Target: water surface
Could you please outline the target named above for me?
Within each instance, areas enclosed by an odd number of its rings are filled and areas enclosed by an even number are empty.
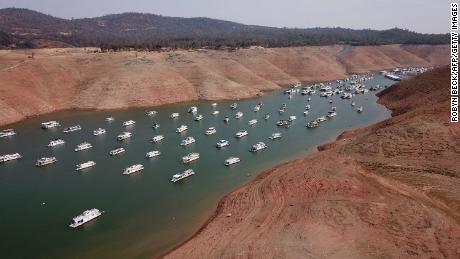
[[[188,238],[200,227],[213,212],[216,204],[222,196],[253,178],[263,170],[303,155],[335,137],[342,131],[371,124],[389,117],[390,112],[376,102],[375,93],[355,96],[354,101],[365,108],[364,113],[357,113],[348,100],[341,100],[338,94],[332,97],[333,105],[317,95],[311,96],[311,110],[307,118],[302,115],[309,96],[296,95],[291,100],[279,90],[258,98],[239,102],[238,111],[244,112],[244,117],[239,120],[234,118],[235,111],[229,109],[230,102],[220,102],[216,108],[221,115],[211,116],[213,109],[208,101],[170,105],[154,108],[160,113],[154,118],[145,116],[145,109],[133,109],[117,111],[71,111],[55,113],[38,118],[30,119],[12,126],[19,133],[16,137],[0,140],[0,154],[19,152],[24,156],[21,160],[0,165],[0,231],[3,237],[0,246],[3,258],[23,257],[54,258],[70,257],[81,258],[109,258],[146,257],[160,253]],[[190,165],[197,174],[175,185],[169,181],[173,174],[186,168],[180,163],[181,157],[191,152],[200,152],[201,158]],[[78,230],[68,228],[71,218],[90,208],[97,208],[106,212],[102,217]],[[327,114],[331,106],[336,106],[338,115],[315,129],[304,128],[307,121]],[[134,119],[137,125],[127,129],[135,135],[130,141],[120,142],[114,138],[125,129],[121,125],[124,120]],[[59,163],[43,168],[34,167],[37,158],[53,155],[57,157]],[[129,176],[122,175],[123,168],[140,162],[146,167],[143,172]],[[275,122],[280,118],[286,119],[291,115],[297,115],[297,120],[290,129],[276,127]],[[40,122],[57,119],[64,126],[53,130],[40,130]],[[85,172],[74,172],[75,165],[93,159],[98,165]],[[198,123],[186,111],[190,105],[196,105],[205,118]],[[248,151],[251,145],[262,140],[268,145],[268,150],[255,154]],[[393,82],[377,74],[373,80],[366,82],[367,87],[377,84],[389,85]],[[46,146],[50,140],[61,136],[67,143],[63,146],[52,149]],[[243,161],[231,167],[225,167],[222,162],[230,156],[238,156]],[[73,148],[85,140],[93,145],[92,149],[76,153]],[[67,134],[61,132],[63,127],[79,124],[84,130]],[[108,151],[121,145],[127,152],[117,157],[108,156]],[[179,146],[180,141],[188,136],[194,136],[197,142],[187,147]],[[149,160],[144,158],[145,152],[160,149],[162,156]],[[215,143],[220,139],[230,140],[230,146],[221,150],[215,149]],[[161,143],[153,144],[148,140],[157,134],[162,134],[166,137]],[[248,130],[249,135],[242,139],[235,139],[233,134],[242,129]],[[108,134],[96,137],[91,132],[99,127],[106,128]],[[182,124],[189,125],[189,130],[182,134],[175,133],[175,129]],[[211,126],[217,127],[217,135],[205,136],[204,131]],[[271,133],[280,131],[284,138],[274,141],[268,139]],[[277,111],[282,103],[287,103],[286,113],[280,116]],[[253,107],[261,101],[265,104],[259,113],[254,112]],[[180,112],[181,116],[173,121],[167,117],[173,112]],[[256,117],[259,122],[252,127],[246,123]],[[113,123],[104,122],[104,118],[110,116],[116,118]],[[151,126],[156,122],[162,126],[155,131]],[[266,113],[271,113],[271,118],[265,122],[263,118]],[[225,116],[232,118],[227,125],[222,121]]]

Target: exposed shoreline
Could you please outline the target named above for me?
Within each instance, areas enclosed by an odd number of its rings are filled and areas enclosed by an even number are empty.
[[[250,257],[306,257],[311,256],[344,257],[379,257],[379,255],[417,257],[441,256],[454,259],[460,248],[460,200],[451,198],[459,194],[460,188],[458,162],[445,162],[446,159],[459,158],[455,150],[443,149],[442,153],[431,153],[434,158],[418,160],[410,153],[400,151],[390,146],[387,152],[399,152],[394,161],[389,155],[381,156],[366,150],[377,141],[384,143],[387,138],[396,138],[395,129],[414,130],[408,127],[423,118],[433,125],[430,130],[446,128],[442,121],[447,113],[440,116],[436,113],[444,110],[445,102],[437,103],[440,97],[443,101],[448,80],[448,69],[444,68],[407,80],[383,91],[378,101],[392,111],[391,118],[367,127],[343,132],[335,141],[318,147],[321,151],[277,166],[263,172],[254,179],[226,195],[220,200],[213,215],[192,237],[163,253],[160,257],[177,258]],[[435,139],[424,137],[424,144],[419,143],[421,138],[406,138],[400,144],[397,139],[395,145],[423,146],[420,152],[451,136],[460,133],[451,126],[445,134],[435,133]],[[324,206],[332,206],[333,211],[341,212],[340,217],[329,223],[328,214],[311,213]],[[298,235],[302,236],[293,252],[285,241]],[[393,217],[404,225],[396,235],[389,221]],[[430,107],[420,107],[428,93],[440,107],[426,103]],[[293,183],[291,179],[307,179],[306,194],[302,184]],[[329,199],[346,201],[346,210],[342,211],[343,205],[327,202]],[[412,88],[424,85],[430,89],[423,93],[418,93]],[[372,246],[361,247],[358,242],[371,242]],[[432,192],[424,186],[443,190],[443,192]],[[321,242],[328,242],[332,248],[322,248]],[[386,147],[394,143],[375,146],[387,151]],[[409,94],[402,102],[396,97]],[[335,225],[342,221],[352,225]],[[368,217],[367,205],[373,211]],[[416,169],[423,173],[410,173]],[[337,175],[329,170],[339,170]],[[353,217],[355,209],[359,218]],[[338,230],[340,238],[334,236]],[[342,247],[341,243],[347,243],[347,247]],[[266,246],[272,242],[275,247]],[[329,184],[333,188],[327,192]],[[317,209],[311,211],[310,205]],[[444,236],[437,235],[439,230]],[[428,220],[430,225],[423,225]]]
[[[73,110],[106,110],[149,107],[200,100],[207,101],[215,101],[253,98],[266,92],[279,89],[283,86],[299,82],[306,83],[328,81],[342,79],[352,73],[364,73],[397,67],[420,66],[437,66],[448,63],[448,45],[386,45],[353,47],[335,46],[296,47],[273,49],[245,49],[234,52],[218,51],[176,51],[163,53],[149,52],[91,53],[81,49],[49,49],[33,50],[35,54],[33,59],[27,58],[32,50],[1,50],[2,59],[0,63],[0,126],[8,125],[33,117],[58,111]],[[342,53],[343,48],[347,48],[346,53]]]

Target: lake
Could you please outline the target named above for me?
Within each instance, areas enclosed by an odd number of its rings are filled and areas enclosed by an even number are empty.
[[[34,118],[10,126],[18,133],[15,137],[0,139],[0,154],[19,152],[24,157],[19,160],[0,164],[0,201],[2,208],[0,215],[0,231],[3,237],[0,246],[3,258],[23,257],[46,258],[72,257],[77,258],[103,258],[149,257],[161,253],[191,236],[212,214],[219,199],[231,191],[254,178],[259,173],[276,165],[302,156],[316,149],[317,145],[333,140],[337,135],[345,130],[369,125],[389,117],[390,113],[386,108],[376,103],[375,92],[355,96],[356,107],[350,105],[351,100],[342,100],[339,95],[332,96],[333,104],[328,103],[328,99],[319,97],[319,91],[313,96],[297,94],[291,99],[280,90],[268,93],[258,98],[238,101],[238,110],[231,110],[229,106],[232,102],[219,102],[214,109],[209,102],[184,103],[151,108],[159,112],[156,117],[148,117],[145,113],[146,109],[134,109],[111,111],[71,111],[59,112]],[[93,207],[105,211],[103,216],[87,224],[82,229],[72,229],[68,227],[72,218]],[[337,108],[337,116],[323,123],[318,128],[308,129],[304,126],[309,121],[327,114],[333,105]],[[170,183],[171,175],[191,167],[197,174],[180,182]],[[46,156],[56,156],[58,163],[45,167],[35,167],[36,159]],[[373,79],[365,82],[367,88],[377,84],[390,86],[394,82],[376,74]],[[128,176],[121,174],[125,168],[136,163],[143,164],[145,168],[142,172]],[[181,164],[181,157],[191,152],[200,152],[201,158],[188,165]],[[286,119],[291,115],[296,115],[297,119],[290,128],[278,127],[274,124],[280,119]],[[97,164],[89,170],[76,173],[75,165],[93,159]],[[56,119],[63,126],[55,129],[42,130],[39,123]],[[251,146],[261,140],[269,147],[257,154],[248,151]],[[204,117],[199,123],[187,111],[193,104]],[[65,145],[53,148],[46,147],[50,140],[59,137],[66,141]],[[75,146],[84,141],[90,142],[94,148],[74,153]],[[116,136],[125,130],[134,133],[130,140],[121,142],[116,140]],[[242,158],[240,163],[227,167],[223,163],[230,155]],[[66,134],[62,132],[63,127],[80,124],[83,130]],[[180,141],[188,136],[193,136],[197,142],[187,147],[180,146]],[[126,152],[118,156],[109,156],[108,152],[119,146],[125,147]],[[163,153],[157,158],[145,159],[145,152],[159,150]],[[214,147],[219,139],[230,140],[230,146],[220,149]],[[243,139],[235,139],[235,132],[245,128],[250,134]],[[158,143],[151,143],[149,139],[158,134],[163,134],[166,138]],[[93,136],[92,131],[99,127],[107,129],[106,135]],[[121,126],[123,122],[131,119],[137,121],[134,126],[126,129]],[[174,131],[182,124],[188,125],[189,130],[179,135]],[[203,132],[211,126],[216,127],[217,133],[209,137]],[[267,139],[274,132],[282,132],[283,138],[276,140]],[[287,104],[286,112],[281,115],[277,112],[283,102]],[[264,105],[258,113],[253,111],[254,106],[261,101]],[[305,104],[311,104],[310,114],[304,117]],[[239,120],[234,118],[236,111],[242,111],[245,115]],[[180,117],[176,119],[168,118],[172,112],[180,112]],[[103,119],[112,115],[116,120],[109,124]],[[249,126],[248,121],[254,118],[259,119],[257,124]],[[361,114],[355,108],[362,105],[365,109]],[[222,122],[225,115],[230,117],[229,123]],[[153,123],[160,123],[160,128],[152,129]],[[215,109],[221,113],[216,116],[210,114]],[[268,120],[263,120],[266,113],[272,114]]]

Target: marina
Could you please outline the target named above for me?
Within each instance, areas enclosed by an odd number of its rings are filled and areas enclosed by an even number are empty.
[[[110,252],[119,241],[125,244],[121,250],[128,253],[142,240],[148,243],[147,253],[157,254],[192,235],[211,214],[217,201],[225,194],[255,177],[263,170],[315,150],[316,146],[332,139],[344,130],[368,125],[388,117],[390,112],[376,103],[375,93],[395,82],[378,74],[364,82],[366,89],[380,84],[379,90],[353,95],[350,99],[342,99],[343,93],[335,93],[329,97],[320,97],[319,92],[302,95],[300,91],[286,95],[283,90],[267,93],[259,98],[239,101],[234,105],[230,102],[219,102],[214,106],[208,102],[196,102],[155,107],[156,114],[149,116],[144,108],[115,111],[101,111],[61,112],[30,119],[10,126],[18,134],[0,140],[1,155],[19,153],[23,158],[0,164],[0,200],[8,211],[1,226],[2,232],[12,237],[5,241],[16,253],[31,256],[32,252],[22,250],[23,245],[39,251],[35,256],[72,254],[78,256],[96,256],[98,248],[104,250],[108,256],[118,256]],[[75,231],[68,227],[70,219],[89,208],[107,211],[101,219],[90,221]],[[54,124],[46,130],[39,129],[43,121],[55,121],[60,125],[81,125],[81,130],[66,134]],[[92,161],[98,164],[83,173],[75,173],[75,165],[86,161]],[[53,156],[59,161],[48,166],[35,167],[37,159]],[[84,247],[99,240],[106,240],[104,246],[85,251]],[[194,105],[203,117],[199,122],[195,122],[195,115],[186,113]],[[80,152],[74,152],[74,147],[85,142],[93,147]],[[180,146],[181,141],[193,136],[195,141],[194,145]],[[153,150],[162,153],[154,159],[145,159],[147,153]],[[191,161],[184,164],[182,158],[194,153],[199,154],[199,159],[193,157]],[[227,141],[225,148],[215,149],[220,140]],[[105,134],[94,136],[94,129],[105,129]],[[332,82],[328,86],[334,91],[340,83]],[[184,113],[172,120],[169,115],[180,112]],[[329,118],[332,107],[336,107],[336,115]],[[235,119],[238,112],[245,114],[244,119]],[[122,122],[135,121],[135,127],[126,125]],[[39,233],[48,232],[46,238],[38,238]],[[182,125],[187,127],[177,134],[176,130]],[[210,117],[218,106],[220,113]],[[248,120],[257,120],[255,124],[248,126]],[[359,114],[356,107],[363,106],[363,111]],[[25,238],[19,234],[34,232]],[[317,126],[311,128],[305,127],[310,123]],[[244,130],[242,138],[235,136]],[[304,115],[307,104],[309,113]],[[277,113],[280,108],[284,110],[282,114]],[[124,141],[116,141],[120,135]],[[46,147],[53,141],[52,148]],[[31,219],[26,215],[36,215]],[[19,197],[12,200],[6,197]],[[256,106],[260,112],[254,112]]]

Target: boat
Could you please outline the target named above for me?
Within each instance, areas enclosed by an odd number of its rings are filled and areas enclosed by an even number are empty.
[[[291,123],[287,120],[281,120],[277,121],[276,125],[279,126],[285,126],[290,124]]]
[[[319,123],[326,121],[328,119],[324,116],[320,116],[322,117],[319,117],[315,120]]]
[[[200,114],[198,115],[194,118],[195,121],[199,121],[203,119],[203,115]]]
[[[230,105],[230,108],[234,110],[235,109],[236,109],[238,105],[236,104],[238,103],[234,103]]]
[[[260,106],[256,105],[253,110],[255,111],[253,112],[258,112],[260,110]]]
[[[225,123],[228,123],[230,119],[228,118],[230,117],[225,117],[224,120]]]
[[[41,123],[41,128],[44,129],[49,129],[57,127],[61,126],[60,125],[60,123],[56,121],[47,121],[49,122],[45,122]]]
[[[152,142],[154,142],[155,143],[160,141],[164,139],[164,136],[162,135],[157,135],[152,138]]]
[[[235,118],[238,119],[242,118],[243,116],[243,112],[238,112],[235,114]]]
[[[174,174],[172,177],[171,182],[175,182],[174,183],[183,179],[191,176],[195,174],[195,173],[192,169],[188,169],[182,172],[183,173]]]
[[[144,168],[144,166],[140,164],[136,164],[131,166],[130,166],[125,169],[122,174],[125,175],[130,175],[137,172],[142,171]]]
[[[39,159],[36,162],[36,166],[39,167],[45,166],[51,164],[56,163],[57,161],[56,157],[43,157]]]
[[[146,153],[146,158],[151,158],[161,155],[161,152],[159,151],[151,151]]]
[[[305,111],[303,112],[304,116],[307,116],[309,113],[309,111]]]
[[[188,113],[196,113],[198,110],[199,109],[195,106],[191,106],[188,110]]]
[[[311,121],[307,123],[306,127],[309,128],[315,128],[319,126],[318,122],[314,121]]]
[[[211,135],[216,133],[216,128],[214,127],[209,127],[205,132],[206,135]]]
[[[248,124],[249,125],[253,125],[257,123],[257,119],[253,119],[249,121]]]
[[[86,169],[92,167],[97,164],[93,161],[87,161],[87,162],[76,165],[76,171],[78,171]]]
[[[216,147],[218,148],[222,148],[228,146],[229,146],[229,141],[225,140],[220,140],[216,143]]]
[[[93,135],[96,136],[104,134],[106,134],[106,130],[102,128],[99,128],[93,131]]]
[[[78,145],[77,146],[74,150],[76,152],[92,148],[92,145],[91,144],[87,142],[84,142]]]
[[[182,158],[182,162],[185,164],[189,163],[200,158],[200,154],[198,153],[191,153],[183,157]]]
[[[332,104],[333,102],[332,98],[331,100],[330,98],[329,103]]]
[[[329,118],[335,117],[337,114],[336,112],[332,111],[333,112],[329,112],[327,116]]]
[[[179,117],[181,115],[178,113],[172,113],[170,116],[171,120],[172,119]]]
[[[124,132],[122,133],[117,136],[117,140],[121,141],[132,137],[132,133],[130,132]]]
[[[112,117],[108,117],[104,119],[106,120],[104,121],[109,122],[113,122],[115,119]]]
[[[257,152],[266,148],[267,148],[267,145],[263,142],[259,142],[255,144],[251,147],[250,151],[253,152]]]
[[[332,108],[331,106],[331,111],[336,111],[337,109],[337,107],[333,106]]]
[[[160,126],[160,124],[158,123],[154,123],[152,127],[154,129],[158,129]]]
[[[266,114],[264,117],[265,120],[268,120],[270,118],[270,114]]]
[[[12,129],[6,129],[1,132],[0,133],[0,138],[2,138],[16,135],[16,132]]]
[[[187,137],[187,138],[182,140],[180,144],[181,146],[185,146],[190,145],[190,144],[195,143],[195,139],[192,137]]]
[[[283,108],[279,109],[278,113],[279,111],[279,114],[282,114],[286,111],[284,110],[286,109]]]
[[[282,134],[278,132],[276,133],[274,133],[268,138],[274,140],[282,137]]]
[[[242,130],[238,131],[235,135],[236,138],[242,138],[248,135],[248,134],[247,130]]]
[[[135,121],[131,120],[130,120],[123,122],[122,126],[125,127],[131,126],[135,124]]]
[[[77,216],[72,219],[72,223],[69,226],[69,227],[74,228],[80,227],[81,226],[88,222],[89,222],[101,216],[103,212],[102,212],[95,208],[88,210],[86,210],[81,214]]]
[[[362,111],[363,113],[363,108],[361,105],[359,108],[358,106],[357,112],[361,113]]]
[[[311,105],[306,105],[305,108],[305,110],[310,110],[311,109]]]
[[[353,102],[352,101],[351,106],[355,106],[356,104],[357,103]]]
[[[54,147],[56,146],[65,144],[65,141],[62,139],[58,139],[60,138],[52,140],[51,140],[48,145],[48,147]]]
[[[153,110],[152,111],[148,111],[147,110],[146,115],[151,117],[156,116],[158,112]]]
[[[291,122],[296,120],[297,119],[296,116],[292,115],[294,116],[290,116],[288,120]]]
[[[71,126],[64,129],[63,131],[64,133],[68,133],[81,130],[81,126],[79,125],[74,125],[76,126]]]
[[[110,155],[113,156],[120,154],[125,152],[125,149],[121,147],[114,149],[109,152]]]
[[[182,125],[176,129],[176,133],[181,133],[187,130],[189,128],[185,125]]]
[[[212,103],[211,106],[213,107],[215,107],[219,104],[215,103]]]
[[[220,112],[217,110],[216,110],[212,112],[212,115],[218,115]]]
[[[394,81],[400,81],[401,79],[402,78],[393,74],[388,73],[384,75],[385,77]]]
[[[229,166],[240,162],[241,161],[240,158],[236,157],[229,157],[229,158],[225,160],[224,165]]]
[[[0,156],[0,163],[8,162],[9,161],[16,160],[22,158],[22,156],[18,153],[15,153],[11,154],[7,154]]]

